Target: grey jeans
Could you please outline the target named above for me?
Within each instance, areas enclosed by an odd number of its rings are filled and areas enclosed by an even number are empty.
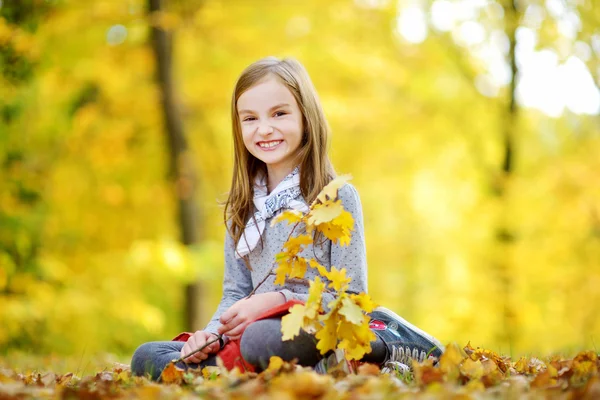
[[[285,361],[297,359],[299,365],[312,367],[323,357],[316,347],[316,341],[315,337],[301,330],[299,335],[288,341],[282,341],[281,324],[281,318],[271,318],[254,322],[245,329],[240,342],[240,348],[242,356],[246,362],[255,366],[258,371],[265,369],[271,356],[279,356]],[[148,375],[152,380],[158,380],[162,371],[169,362],[180,357],[180,352],[186,342],[161,341],[145,343],[139,346],[132,357],[131,366],[132,374],[138,376]],[[371,343],[373,351],[365,357],[364,361],[379,363],[383,362],[386,354],[386,347],[378,337],[377,341]],[[199,364],[186,364],[182,362],[177,365],[181,368],[195,368],[216,365],[216,356],[211,356]]]

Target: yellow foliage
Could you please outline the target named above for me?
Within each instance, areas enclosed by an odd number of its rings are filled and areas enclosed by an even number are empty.
[[[325,283],[321,281],[320,277],[316,276],[314,280],[310,282],[310,285],[308,293],[307,305],[311,305],[317,313],[322,310],[321,303],[322,295],[325,290]],[[309,317],[315,319],[316,315]]]
[[[439,361],[440,366],[440,370],[449,378],[447,379],[454,381],[459,377],[460,371],[459,367],[463,359],[467,357],[463,350],[459,348],[457,344],[451,342],[446,348]]]
[[[338,343],[337,328],[338,330],[338,320],[337,313],[329,313],[326,318],[319,318],[323,323],[323,327],[316,332],[315,336],[318,341],[316,346],[318,350],[320,350],[321,354],[324,354],[331,350],[335,349]]]
[[[341,306],[339,309],[339,314],[344,317],[347,322],[358,325],[362,322],[364,316],[363,311],[360,306],[355,303],[350,297],[343,297],[341,302]]]
[[[330,222],[340,215],[342,213],[343,209],[340,199],[336,201],[328,201],[324,203],[319,203],[314,206],[310,211],[307,218],[307,223],[314,226],[317,226],[324,223]]]
[[[334,290],[338,292],[342,292],[347,290],[350,282],[352,279],[346,276],[346,269],[342,268],[338,270],[335,266],[332,266],[330,270],[326,276],[330,282],[328,286]]]
[[[350,360],[360,360],[365,354],[370,353],[372,349],[370,343],[376,339],[376,337],[369,327],[369,317],[365,315],[362,315],[361,321],[356,323],[346,322],[341,322],[338,331],[341,341],[337,348],[344,349],[346,352],[346,358]]]
[[[304,216],[300,211],[296,210],[285,210],[273,218],[271,222],[271,226],[274,226],[282,221],[286,221],[289,225],[295,224],[301,221]]]
[[[273,373],[279,372],[284,365],[284,362],[280,357],[276,356],[271,356],[269,360],[269,363],[267,368],[266,371]]]
[[[329,223],[321,224],[317,226],[317,230],[321,232],[329,239],[335,243],[339,242],[341,246],[348,246],[351,238],[350,233],[354,228],[354,220],[351,213],[344,210],[340,215],[335,218]]]
[[[320,264],[315,260],[314,259],[310,259],[309,262],[309,266],[318,270],[319,274],[324,277],[327,277],[328,272],[326,268]]]
[[[303,305],[297,304],[290,308],[289,313],[285,315],[282,319],[282,328],[281,328],[283,335],[281,340],[290,340],[299,334],[300,330],[304,324],[304,316],[306,307]]]
[[[469,339],[496,350],[510,347],[515,354],[562,352],[595,346],[600,333],[600,269],[600,216],[600,146],[596,116],[568,111],[556,118],[517,103],[518,123],[508,126],[506,96],[481,96],[474,73],[485,75],[470,52],[430,30],[424,43],[407,45],[385,22],[398,19],[403,4],[389,1],[385,7],[366,7],[367,1],[303,2],[301,7],[282,2],[269,4],[269,19],[257,25],[248,17],[248,7],[228,7],[222,2],[209,2],[198,8],[194,2],[178,2],[168,11],[148,17],[141,1],[126,3],[110,0],[79,7],[73,2],[41,2],[45,5],[27,8],[16,20],[9,10],[20,2],[2,1],[0,41],[3,62],[0,77],[0,288],[0,348],[18,346],[48,352],[77,353],[102,350],[132,351],[142,341],[167,338],[180,329],[185,284],[201,275],[206,289],[206,319],[218,302],[223,249],[201,258],[178,249],[177,200],[165,178],[169,164],[153,58],[148,37],[149,27],[158,26],[173,31],[174,74],[182,118],[199,183],[200,237],[223,243],[222,211],[214,201],[229,189],[232,171],[230,124],[231,85],[242,68],[266,53],[257,43],[268,43],[268,53],[298,57],[310,72],[333,130],[331,157],[337,171],[353,171],[364,211],[370,283],[374,298],[438,337],[465,343]],[[568,59],[570,49],[591,46],[587,38],[594,38],[594,18],[582,18],[578,37],[544,42],[550,52],[557,42],[561,59]],[[343,212],[329,223],[307,228],[343,245],[348,244],[351,225]],[[506,149],[499,133],[513,131],[514,170],[505,175],[499,164]],[[314,204],[335,203],[344,176],[329,184]],[[507,25],[503,20],[489,21],[484,11],[472,19],[488,30]],[[123,43],[108,45],[106,37],[116,25],[122,25]],[[574,2],[570,12],[591,16],[588,2]],[[124,317],[117,300],[143,311]],[[538,36],[556,31],[552,18],[546,18]],[[591,75],[597,75],[597,56],[585,61]],[[538,368],[529,361],[520,366],[532,372]],[[152,243],[133,256],[139,243]],[[410,93],[414,101],[404,101],[404,93]]]
[[[484,373],[484,369],[482,364],[480,360],[473,361],[471,358],[466,358],[460,365],[459,369],[462,375],[469,377],[471,379],[478,379],[482,377]]]
[[[373,311],[377,306],[377,304],[373,302],[370,296],[366,294],[362,293],[360,294],[350,294],[350,298],[363,310],[367,313],[369,313]]]
[[[308,245],[312,243],[312,239],[311,235],[307,234],[302,234],[304,235],[299,235],[295,237],[291,237],[284,245],[288,254],[294,255],[298,254],[304,246]]]
[[[317,198],[311,205],[311,207],[315,206],[317,202],[324,203],[328,202],[329,200],[333,200],[337,198],[337,194],[339,189],[350,180],[353,178],[349,173],[345,175],[337,176],[322,189]]]

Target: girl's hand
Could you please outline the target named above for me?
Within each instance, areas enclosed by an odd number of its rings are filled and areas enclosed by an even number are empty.
[[[202,331],[196,331],[187,341],[181,351],[181,357],[183,357],[203,346],[208,342],[215,340],[218,336],[213,333]],[[198,363],[206,359],[210,354],[215,353],[220,349],[220,341],[218,340],[214,343],[213,343],[202,350],[185,359],[185,363]]]
[[[272,307],[285,303],[285,296],[279,292],[270,292],[268,293],[258,294],[238,301],[232,305],[229,309],[222,314],[220,318],[221,325],[218,329],[219,334],[226,334],[230,339],[235,340],[239,339],[245,328],[248,324],[264,312]]]

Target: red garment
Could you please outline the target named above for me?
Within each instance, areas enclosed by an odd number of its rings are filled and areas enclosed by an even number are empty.
[[[222,349],[217,352],[217,354],[222,360],[225,366],[229,371],[236,367],[242,372],[246,371],[253,372],[255,371],[254,367],[243,359],[241,353],[239,340],[229,340]],[[253,322],[264,319],[282,316],[288,313],[291,307],[296,304],[305,304],[298,300],[290,300],[285,303],[272,308],[268,310],[251,322]],[[177,341],[186,342],[193,333],[183,332],[174,338],[173,341]]]

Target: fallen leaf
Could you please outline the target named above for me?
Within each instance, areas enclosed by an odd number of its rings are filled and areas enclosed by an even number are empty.
[[[181,384],[183,381],[183,376],[184,370],[176,366],[174,361],[172,361],[164,368],[161,374],[160,378],[161,382],[168,384]]]

